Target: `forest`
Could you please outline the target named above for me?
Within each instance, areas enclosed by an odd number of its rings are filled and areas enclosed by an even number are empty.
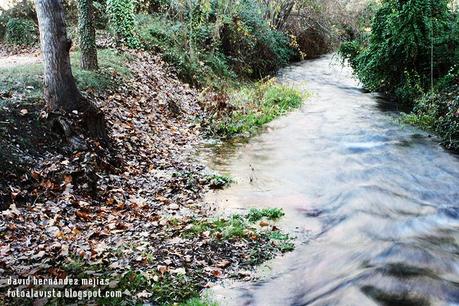
[[[449,0],[0,0],[0,305],[317,305],[446,305],[459,303],[457,262],[459,194],[459,1]]]

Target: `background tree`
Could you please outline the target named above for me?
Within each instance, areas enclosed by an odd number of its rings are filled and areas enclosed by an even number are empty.
[[[93,0],[77,0],[78,10],[78,24],[80,44],[81,56],[80,65],[82,69],[90,70],[94,70],[98,69],[97,53],[96,44],[96,39],[94,23],[94,17]]]
[[[78,89],[71,69],[69,52],[72,42],[67,36],[63,4],[61,0],[35,0],[40,33],[40,39],[44,63],[44,96],[47,106],[48,112],[68,112],[77,111],[82,114],[89,133],[94,136],[102,138],[106,137],[104,116],[102,112],[92,103],[83,96]],[[67,129],[65,124],[62,124],[66,136],[70,136],[71,132]]]

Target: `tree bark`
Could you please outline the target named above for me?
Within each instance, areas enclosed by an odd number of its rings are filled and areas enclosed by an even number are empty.
[[[98,68],[96,41],[94,22],[93,1],[91,0],[77,0],[78,8],[78,23],[80,43],[81,56],[80,63],[80,68],[87,70],[97,70]]]
[[[69,52],[72,42],[67,36],[63,5],[60,0],[35,0],[40,33],[40,38],[44,63],[44,94],[47,105],[49,111],[56,111],[63,110],[67,111],[80,110],[82,105],[83,98],[76,85],[71,69]]]
[[[40,33],[40,39],[44,63],[44,96],[47,106],[47,110],[54,113],[78,111],[81,115],[88,131],[90,135],[99,138],[106,138],[105,122],[103,113],[91,102],[84,97],[78,89],[71,69],[69,52],[72,42],[67,36],[62,0],[35,0]],[[68,130],[64,133],[68,136]]]

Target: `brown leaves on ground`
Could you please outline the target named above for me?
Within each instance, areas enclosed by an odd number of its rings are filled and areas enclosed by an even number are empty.
[[[137,53],[133,62],[129,64],[135,74],[132,80],[118,80],[121,84],[117,90],[101,95],[89,94],[105,112],[112,142],[108,149],[93,141],[86,140],[86,144],[70,151],[49,151],[35,161],[34,167],[27,170],[21,178],[25,183],[11,189],[11,197],[22,197],[21,204],[12,198],[13,204],[0,214],[0,278],[34,275],[39,276],[79,272],[65,269],[78,261],[87,269],[107,273],[115,279],[127,271],[152,271],[156,280],[167,275],[198,275],[200,287],[237,269],[249,265],[251,247],[264,241],[243,240],[222,240],[209,236],[183,238],[182,234],[190,225],[193,216],[204,217],[207,213],[199,203],[201,196],[207,189],[204,168],[191,159],[200,140],[200,126],[196,124],[196,118],[203,116],[195,90],[177,80],[160,58],[144,53]]]

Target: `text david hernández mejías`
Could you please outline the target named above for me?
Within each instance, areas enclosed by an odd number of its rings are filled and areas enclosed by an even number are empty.
[[[11,298],[30,298],[34,299],[39,298],[67,298],[80,300],[85,299],[121,297],[123,292],[114,290],[104,290],[94,287],[109,285],[109,279],[89,278],[85,279],[67,278],[37,278],[33,277],[23,278],[10,278],[6,281],[10,287],[7,292],[7,296]],[[85,289],[75,288],[71,288],[71,286],[83,286]]]

